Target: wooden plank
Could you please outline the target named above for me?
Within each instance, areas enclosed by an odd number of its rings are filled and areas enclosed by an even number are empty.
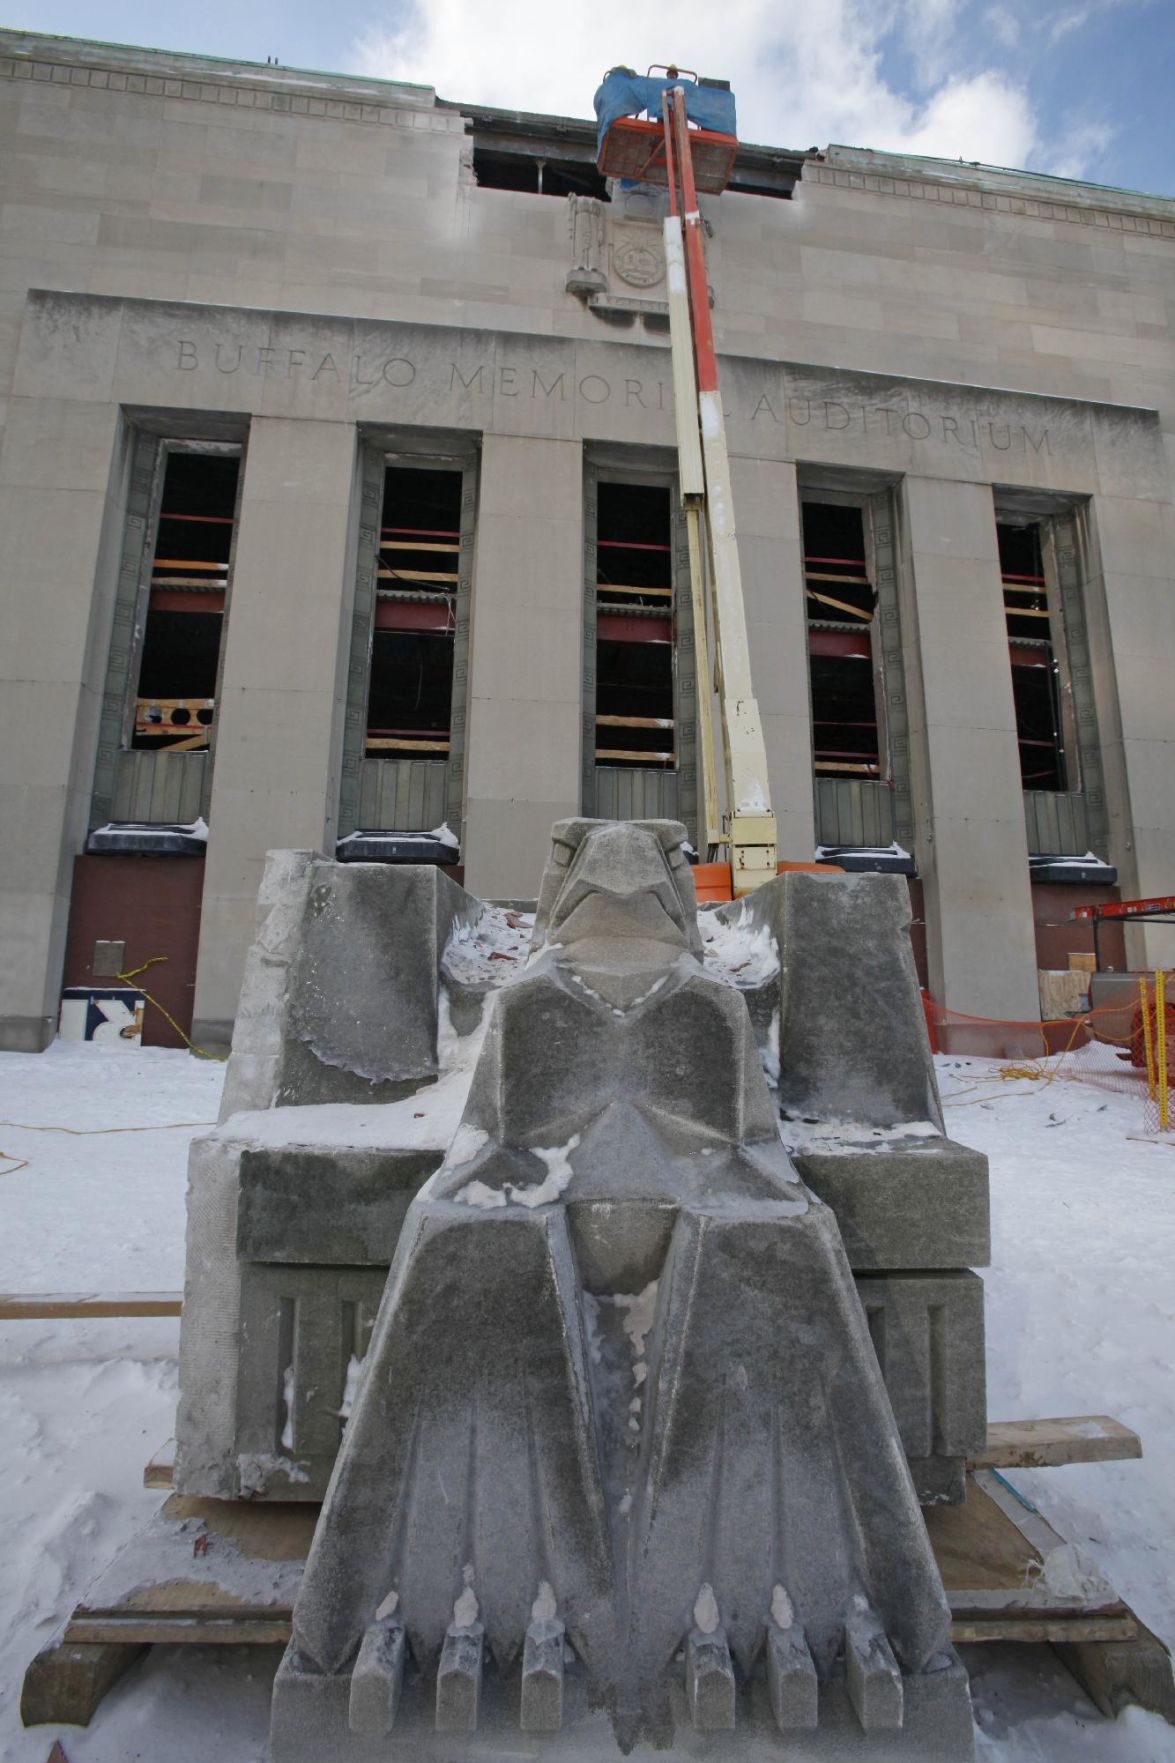
[[[449,740],[412,740],[389,737],[377,737],[369,736],[366,740],[367,755],[374,755],[380,752],[402,752],[406,753],[433,752],[448,753],[450,745]]]
[[[144,1650],[143,1644],[132,1642],[88,1644],[57,1642],[40,1651],[25,1670],[20,1703],[21,1722],[27,1727],[48,1724],[88,1725],[101,1700],[139,1658]]]
[[[76,1644],[137,1647],[154,1644],[179,1645],[285,1645],[292,1635],[292,1604],[288,1611],[240,1612],[231,1617],[207,1610],[154,1612],[141,1616],[128,1612],[115,1612],[97,1616],[74,1616],[66,1632],[79,1638]]]
[[[1162,1641],[1135,1617],[1136,1636],[1097,1645],[1097,1638],[1066,1633],[1058,1638],[1066,1644],[1057,1645],[1058,1656],[1104,1715],[1114,1719],[1126,1705],[1135,1705],[1161,1716],[1170,1724],[1175,1724],[1175,1685],[1170,1654]]]
[[[1099,1647],[1112,1642],[1129,1642],[1136,1633],[1137,1624],[1128,1616],[1123,1618],[1040,1617],[1024,1618],[952,1619],[950,1637],[953,1643],[977,1643],[1010,1642],[1022,1644],[1054,1644],[1072,1642],[1093,1644]]]
[[[809,588],[807,592],[807,597],[824,605],[830,606],[839,611],[847,613],[866,624],[872,620],[872,610],[863,610],[826,594]]]
[[[63,1640],[69,1645],[134,1647],[149,1641],[215,1644],[270,1644],[288,1639],[294,1602],[319,1511],[315,1505],[213,1500],[175,1494],[91,1589],[68,1623]],[[952,1611],[953,1641],[1051,1643],[1072,1648],[1142,1645],[1141,1652],[1111,1656],[1104,1664],[1102,1694],[1120,1694],[1151,1695],[1151,1706],[1167,1695],[1155,1641],[1107,1585],[1095,1597],[1060,1596],[1046,1584],[1045,1559],[1062,1541],[1046,1520],[989,1470],[969,1475],[967,1500],[962,1506],[930,1508],[924,1516]],[[1072,1653],[1078,1667],[1098,1670],[1094,1655]],[[167,1450],[152,1460],[167,1468]]]
[[[1003,1592],[1014,1591],[1024,1586],[1026,1574],[1037,1574],[1044,1561],[1038,1549],[1027,1543],[1022,1533],[991,1500],[976,1489],[973,1478],[968,1477],[966,1502],[956,1506],[937,1506],[924,1509],[923,1515],[947,1595],[953,1602],[958,1594],[987,1590]]]
[[[169,1489],[173,1486],[176,1443],[174,1439],[170,1439],[154,1453],[143,1469],[143,1486],[152,1489]]]
[[[95,1293],[33,1294],[0,1293],[0,1320],[121,1317],[179,1316],[182,1308],[182,1293],[142,1293],[105,1294]]]
[[[967,1475],[967,1498],[961,1506],[928,1508],[923,1514],[960,1639],[1029,1641],[1063,1638],[1117,1640],[1132,1637],[1135,1618],[1107,1583],[1084,1596],[1059,1593],[1048,1583],[1046,1559],[1065,1543],[1035,1508],[992,1471],[983,1470]],[[1093,1630],[1070,1630],[1075,1622],[1096,1624]]]
[[[457,583],[459,579],[459,572],[434,572],[385,568],[379,568],[376,573],[379,580],[392,579],[425,583],[438,582]]]
[[[122,1551],[88,1591],[65,1627],[65,1642],[87,1644],[166,1642],[182,1644],[269,1644],[288,1640],[293,1606],[319,1511],[317,1505],[215,1500],[172,1494],[152,1520]]]
[[[672,587],[649,586],[639,586],[597,583],[597,592],[612,595],[625,594],[623,595],[651,596],[663,598],[671,598],[674,591]]]
[[[251,1560],[302,1562],[306,1559],[320,1509],[316,1502],[268,1502],[244,1500],[222,1500],[173,1493],[163,1506],[158,1517],[166,1523],[195,1523],[212,1538],[231,1543]]]
[[[660,728],[671,729],[676,725],[673,718],[638,717],[629,717],[607,714],[597,714],[595,719],[597,726],[641,728]]]
[[[1039,1468],[1073,1463],[1134,1459],[1142,1456],[1140,1436],[1109,1416],[1095,1415],[1023,1421],[989,1422],[986,1448],[972,1460],[972,1468]]]
[[[460,548],[459,544],[410,541],[394,541],[380,540],[379,551],[399,551],[425,553],[458,553]]]

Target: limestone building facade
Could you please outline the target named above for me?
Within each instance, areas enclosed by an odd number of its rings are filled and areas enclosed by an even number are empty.
[[[268,848],[457,859],[468,888],[487,898],[532,896],[555,818],[673,814],[697,829],[696,648],[674,483],[673,418],[658,197],[602,183],[594,169],[594,123],[481,110],[420,87],[0,32],[0,1047],[39,1049],[53,1036],[61,990],[163,955],[152,991],[204,1046],[227,1040]],[[1037,966],[1062,965],[1075,901],[1175,893],[1175,550],[1171,503],[1175,397],[1175,201],[1034,176],[834,146],[807,154],[744,146],[730,190],[703,200],[747,609],[782,855],[909,873],[925,984],[949,1009],[1018,1021],[1038,1016]],[[1175,960],[1170,931],[1133,932],[1118,961]]]

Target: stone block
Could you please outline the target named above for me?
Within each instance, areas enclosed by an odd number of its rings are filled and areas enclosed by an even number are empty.
[[[246,965],[221,1118],[244,1109],[327,1102],[359,1103],[397,1099],[437,1075],[436,1043],[440,960],[453,925],[474,916],[478,904],[434,865],[329,864],[308,853],[273,852],[268,859],[259,902],[263,917]]]
[[[297,1758],[298,1763],[346,1758],[346,1763],[387,1763],[387,1738],[351,1731],[349,1727],[350,1676],[321,1673],[302,1657],[291,1642],[284,1653],[275,1678],[271,1708],[270,1755],[281,1763]]]
[[[291,1150],[249,1141],[250,1116],[238,1116],[232,1127],[195,1142],[190,1159],[188,1276],[181,1334],[181,1397],[177,1431],[177,1487],[186,1493],[301,1500],[322,1497],[340,1442],[348,1383],[365,1354],[401,1225],[412,1195],[440,1160],[440,1151],[408,1151],[342,1144],[298,1147],[300,1110],[290,1109]],[[335,1121],[341,1138],[370,1134],[382,1111],[340,1107]],[[273,1114],[256,1116],[259,1127],[272,1127]]]
[[[966,1272],[903,1274],[858,1278],[856,1283],[907,1458],[962,1458],[981,1450],[986,1441],[985,1341],[982,1282],[977,1274]]]
[[[936,1270],[987,1266],[990,1256],[990,1213],[987,1157],[942,1137],[898,1138],[894,1136],[858,1150],[839,1140],[827,1147],[810,1141],[792,1157],[805,1182],[835,1213],[851,1268],[858,1274],[884,1270]]]
[[[942,1130],[942,1117],[908,929],[910,918],[908,887],[903,876],[790,873],[760,889],[743,901],[719,910],[725,918],[747,912],[752,923],[767,925],[778,946],[781,970],[778,982],[780,1105],[785,1117],[887,1126],[907,1122],[929,1122]]]
[[[245,1146],[240,1155],[236,1251],[241,1261],[387,1267],[392,1260],[406,1211],[417,1190],[443,1159],[441,1150],[365,1149],[354,1147],[319,1148],[297,1145],[297,1111],[291,1111],[291,1147]]]
[[[239,1357],[234,1445],[236,1485],[241,1497],[304,1501],[323,1497],[342,1438],[349,1408],[347,1397],[364,1360],[386,1281],[386,1268],[363,1268],[244,1265],[240,1270],[240,1330],[236,1351]]]

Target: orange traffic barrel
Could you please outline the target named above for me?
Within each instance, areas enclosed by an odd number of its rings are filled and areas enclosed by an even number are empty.
[[[698,902],[729,902],[734,898],[730,865],[725,863],[698,863],[693,869],[696,895]],[[785,862],[777,863],[777,873],[845,873],[840,866],[824,863]]]
[[[729,902],[733,897],[730,864],[721,862],[695,864],[693,872],[697,902]]]

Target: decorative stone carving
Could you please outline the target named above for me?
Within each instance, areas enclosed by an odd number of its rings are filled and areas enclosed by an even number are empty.
[[[604,241],[603,203],[597,198],[573,194],[568,197],[569,229],[572,247],[572,265],[566,280],[566,290],[576,294],[588,294],[605,290],[607,279],[602,268]]]
[[[617,276],[627,284],[641,288],[652,286],[664,279],[665,269],[663,250],[657,234],[651,228],[647,234],[626,234],[615,240],[612,247],[612,266]]]

